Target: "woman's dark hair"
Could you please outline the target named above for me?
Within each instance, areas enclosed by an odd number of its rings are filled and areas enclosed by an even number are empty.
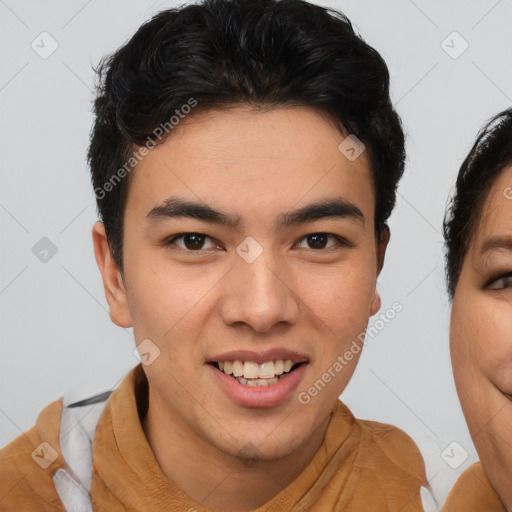
[[[493,184],[505,167],[512,164],[512,109],[507,109],[494,117],[481,129],[473,146],[463,163],[459,171],[454,194],[448,206],[444,221],[443,228],[446,251],[446,274],[450,299],[454,296],[455,290],[462,268],[463,262],[482,212],[485,201]]]
[[[256,109],[270,109],[282,106],[309,106],[329,116],[344,134],[355,134],[365,145],[370,162],[376,198],[375,213],[375,231],[378,236],[387,228],[386,222],[395,204],[397,184],[403,173],[405,158],[403,129],[389,98],[389,74],[385,62],[377,52],[356,35],[349,20],[339,11],[314,5],[300,0],[205,0],[199,3],[162,11],[141,26],[131,39],[113,54],[102,59],[96,69],[98,81],[94,108],[95,120],[92,128],[88,156],[100,219],[104,222],[107,238],[115,261],[122,272],[123,213],[130,173],[155,138],[162,142],[181,118],[214,109],[221,109],[244,104]]]

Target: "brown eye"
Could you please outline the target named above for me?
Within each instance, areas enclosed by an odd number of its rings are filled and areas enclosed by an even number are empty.
[[[300,246],[305,240],[307,246],[303,248],[318,250],[329,248],[336,246],[336,242],[340,245],[349,245],[345,242],[341,238],[335,235],[327,233],[314,233],[304,237],[298,244]],[[335,241],[328,246],[328,239],[334,240]]]
[[[206,235],[198,233],[183,233],[172,238],[168,241],[167,245],[171,245],[175,243],[179,247],[186,250],[191,251],[198,251],[204,249],[215,248],[216,244],[211,241],[211,238]],[[210,240],[210,247],[205,247],[204,245],[207,240]]]
[[[317,249],[322,249],[326,247],[328,238],[329,237],[324,234],[312,234],[314,235],[309,235],[307,238],[308,242],[312,248]]]

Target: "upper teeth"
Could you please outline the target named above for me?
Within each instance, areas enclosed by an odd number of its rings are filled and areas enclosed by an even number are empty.
[[[241,360],[232,361],[218,362],[220,370],[229,375],[232,375],[236,377],[253,378],[261,378],[270,379],[285,372],[289,372],[295,363],[293,360],[282,360],[270,361],[259,364],[255,362],[249,361],[242,362]]]

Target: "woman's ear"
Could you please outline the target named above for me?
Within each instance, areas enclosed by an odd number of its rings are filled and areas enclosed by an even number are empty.
[[[105,295],[109,306],[109,312],[111,320],[120,327],[127,328],[132,326],[132,321],[122,274],[114,260],[111,251],[106,235],[104,222],[97,222],[93,225],[92,232],[93,242],[96,262],[101,273],[103,282]]]

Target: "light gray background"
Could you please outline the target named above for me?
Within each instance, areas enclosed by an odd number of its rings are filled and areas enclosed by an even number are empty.
[[[117,386],[128,370],[138,363],[133,354],[134,342],[131,331],[119,328],[110,321],[98,270],[94,258],[90,230],[96,218],[94,197],[85,160],[90,127],[93,74],[91,65],[126,41],[143,22],[159,10],[180,4],[168,1],[75,0],[71,1],[0,0],[0,39],[2,50],[0,73],[0,172],[0,223],[2,232],[0,276],[1,346],[0,371],[0,447],[34,425],[39,410],[68,391],[77,398]],[[403,304],[403,311],[367,344],[355,375],[342,398],[357,416],[395,424],[410,434],[420,446],[427,461],[427,472],[441,502],[456,478],[476,457],[455,392],[451,371],[448,344],[449,305],[445,291],[441,226],[446,202],[460,164],[485,120],[512,103],[512,68],[510,64],[512,0],[477,0],[342,0],[315,2],[343,10],[366,40],[379,51],[388,64],[392,79],[392,96],[408,134],[408,164],[391,221],[392,239],[379,283],[384,312],[395,300]],[[440,454],[454,440],[470,454],[463,464],[452,470]],[[30,47],[44,30],[58,42],[58,49],[45,60]],[[47,237],[57,246],[57,253],[44,264],[31,251],[40,238]],[[464,44],[455,31],[470,45],[459,58],[454,58]],[[452,458],[464,459],[456,445]]]

